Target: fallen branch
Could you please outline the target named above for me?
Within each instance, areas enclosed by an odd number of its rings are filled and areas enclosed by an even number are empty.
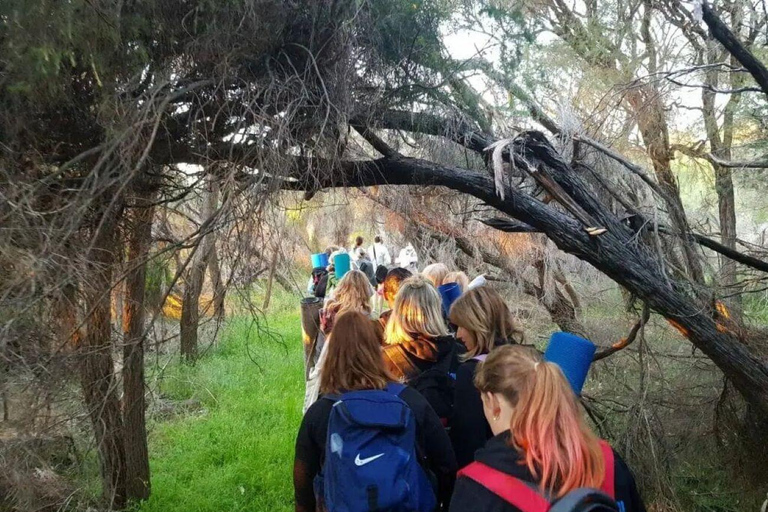
[[[603,359],[627,347],[633,343],[641,329],[645,326],[650,317],[650,310],[647,303],[644,303],[641,318],[635,323],[627,336],[611,346],[596,352],[593,358],[593,362]]]

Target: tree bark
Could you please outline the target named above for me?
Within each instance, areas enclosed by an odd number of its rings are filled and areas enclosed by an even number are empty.
[[[266,292],[263,305],[263,309],[266,311],[268,309],[271,298],[273,284],[276,272],[277,272],[276,267],[279,251],[275,249],[271,260],[269,273]]]
[[[203,287],[206,269],[214,240],[213,233],[202,232],[197,249],[190,266],[184,288],[180,326],[180,350],[182,359],[188,362],[193,362],[197,359],[198,348],[199,298]],[[215,215],[218,199],[213,190],[210,186],[205,198],[201,214],[201,219],[204,223]]]
[[[671,169],[672,152],[670,147],[668,129],[664,106],[661,100],[660,93],[655,86],[646,85],[628,92],[627,101],[631,106],[637,122],[660,188],[664,194],[663,200],[665,201],[672,226],[681,234],[680,246],[683,252],[685,262],[692,281],[700,285],[704,285],[704,275],[700,257],[689,238],[690,229],[681,198],[677,181]]]
[[[114,250],[117,241],[116,232],[122,207],[113,202],[112,207],[104,209],[101,224],[96,230],[88,260],[90,266],[88,278],[89,282],[83,284],[86,292],[85,304],[88,314],[86,318],[86,331],[80,347],[82,356],[80,370],[85,402],[92,423],[101,466],[103,496],[114,508],[121,509],[126,505],[126,469],[123,424],[112,355],[111,326],[111,308],[110,291],[112,283],[112,271],[116,258]]]
[[[212,287],[214,292],[213,299],[214,315],[218,322],[225,319],[225,306],[226,288],[223,282],[216,244],[215,241],[211,245],[211,250],[208,265],[208,269]]]
[[[734,112],[739,102],[740,94],[732,94],[727,102],[724,113],[722,127],[718,126],[716,107],[716,94],[713,89],[717,89],[719,84],[719,71],[714,67],[707,70],[704,83],[708,88],[702,89],[702,112],[711,154],[716,157],[731,161],[732,154]],[[721,243],[729,249],[736,251],[736,221],[734,188],[731,168],[722,166],[712,159],[711,163],[715,176],[715,188],[718,199],[718,211]],[[737,269],[734,261],[721,255],[719,285],[730,294],[737,293]],[[708,63],[713,64],[722,60],[712,41],[708,41],[706,46]],[[740,80],[735,73],[731,73],[731,87],[734,88]],[[738,296],[734,295],[732,299],[728,301],[731,306],[739,306]],[[731,64],[736,64],[733,58]]]
[[[747,69],[765,94],[768,95],[768,68],[759,60],[755,57],[723,22],[705,0],[702,4],[702,14],[703,20],[707,25],[713,37],[718,40],[733,57]]]
[[[123,315],[124,355],[123,377],[124,395],[125,446],[127,478],[127,499],[145,500],[149,497],[151,489],[145,411],[144,345],[145,341],[145,287],[147,260],[152,238],[151,228],[154,211],[153,201],[154,195],[151,190],[136,190],[134,205],[129,227],[127,271],[125,285],[126,295]]]

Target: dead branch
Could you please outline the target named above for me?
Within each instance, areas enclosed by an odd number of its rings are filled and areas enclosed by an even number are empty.
[[[633,326],[627,336],[611,346],[600,350],[593,355],[593,362],[606,358],[615,353],[627,347],[633,343],[640,331],[648,321],[650,317],[650,310],[646,302],[644,303],[642,313],[639,319]]]

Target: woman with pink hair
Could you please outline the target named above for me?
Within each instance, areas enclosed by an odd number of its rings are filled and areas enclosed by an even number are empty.
[[[588,427],[581,414],[577,398],[559,367],[554,363],[543,361],[536,349],[515,345],[507,345],[495,348],[479,366],[475,378],[475,384],[482,396],[484,413],[494,435],[475,456],[475,461],[460,471],[450,506],[450,512],[480,511],[491,512],[525,512],[549,510],[551,503],[579,488],[598,489],[616,500],[619,510],[627,512],[644,512],[645,508],[637,490],[633,476],[624,462],[607,443],[599,439]]]

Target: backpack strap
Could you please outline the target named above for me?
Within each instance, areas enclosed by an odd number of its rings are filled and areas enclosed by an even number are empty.
[[[519,479],[479,462],[473,462],[458,472],[458,476],[469,478],[523,512],[547,512],[550,508],[550,502]]]
[[[601,487],[601,491],[609,496],[613,499],[615,499],[615,459],[613,450],[609,444],[604,440],[600,440],[600,446],[603,454],[605,469],[605,474],[603,483]]]
[[[399,397],[399,396],[403,391],[406,387],[404,384],[395,382],[389,382],[385,388],[386,391]]]

